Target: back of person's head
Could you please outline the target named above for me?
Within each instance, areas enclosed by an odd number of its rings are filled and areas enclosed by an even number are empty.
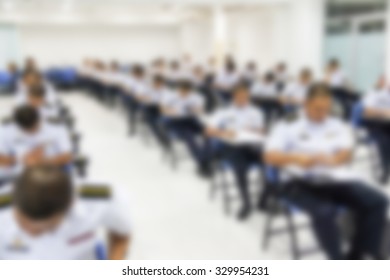
[[[153,78],[153,83],[156,85],[161,85],[165,84],[165,80],[163,76],[161,75],[154,75]]]
[[[305,104],[305,114],[311,121],[320,123],[327,119],[332,113],[332,109],[333,105],[331,92],[329,88],[326,84],[322,83],[316,83],[311,85],[307,94]]]
[[[225,64],[225,69],[226,71],[232,73],[230,72],[235,72],[236,70],[236,65],[234,61],[232,60],[228,60]]]
[[[182,92],[190,92],[192,89],[192,84],[190,80],[186,79],[180,79],[177,84],[177,89]]]
[[[23,80],[26,84],[31,85],[36,84],[34,85],[42,83],[43,79],[43,78],[40,72],[33,70],[25,70],[22,75]]]
[[[72,182],[68,175],[59,167],[47,165],[39,166],[27,168],[16,181],[14,191],[13,202],[16,208],[24,215],[30,219],[35,220],[44,220],[67,211],[71,205],[73,194],[73,187]]]
[[[17,126],[21,128],[22,130],[29,131],[35,128],[39,124],[40,120],[39,113],[36,108],[30,105],[23,105],[16,108],[13,115],[13,119]]]
[[[234,87],[233,92],[233,103],[237,106],[246,106],[250,101],[249,91],[249,87],[247,83],[243,82],[240,82]]]
[[[245,92],[249,93],[249,87],[248,83],[245,82],[245,81],[241,81],[236,85],[234,86],[233,90],[233,94],[239,93],[241,92]]]
[[[174,60],[172,62],[171,60],[170,67],[171,69],[175,70],[180,69],[180,63],[178,61]]]
[[[255,62],[254,61],[250,61],[247,63],[247,67],[246,67],[247,69],[252,71],[256,70],[257,66]]]
[[[310,101],[320,97],[331,98],[332,98],[332,94],[330,89],[328,85],[324,83],[313,83],[309,88],[306,98],[307,101]]]
[[[328,66],[334,68],[338,68],[340,64],[338,59],[337,58],[333,58],[329,60]]]
[[[46,90],[44,86],[40,84],[36,85],[31,85],[28,89],[28,93],[30,97],[37,99],[44,100],[46,96]]]
[[[144,74],[144,69],[142,65],[138,64],[133,66],[132,73],[136,76],[143,76]]]
[[[280,64],[279,62],[276,68],[278,71],[285,71],[287,67],[285,63],[284,62],[280,62]]]
[[[300,78],[306,80],[311,80],[312,76],[312,71],[308,68],[303,68],[300,73]]]
[[[267,72],[264,77],[264,81],[267,83],[273,83],[275,80],[275,75],[271,72]]]

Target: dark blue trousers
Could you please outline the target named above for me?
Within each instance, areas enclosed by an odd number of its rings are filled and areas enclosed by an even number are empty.
[[[381,183],[387,183],[389,179],[390,175],[390,122],[377,120],[378,121],[372,120],[364,120],[363,123],[364,127],[369,131],[370,135],[375,142],[379,151],[379,156],[381,163],[382,168],[382,172]]]
[[[349,252],[346,258],[355,259],[361,259],[367,257],[378,259],[382,258],[381,253],[381,247],[384,237],[388,200],[385,196],[371,187],[360,182],[324,183],[316,183],[299,180],[297,180],[287,183],[284,195],[288,200],[308,214],[311,218],[316,237],[330,259],[344,259],[345,255],[342,250],[341,237],[337,222],[338,211],[345,210],[349,211],[353,214],[355,227],[355,233],[351,241]]]

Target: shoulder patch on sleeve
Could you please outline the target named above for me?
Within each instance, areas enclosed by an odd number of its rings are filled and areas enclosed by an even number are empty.
[[[59,124],[63,123],[62,122],[59,118],[48,118],[47,121],[48,123],[56,125]]]
[[[284,118],[287,123],[290,123],[296,121],[298,119],[298,115],[295,111],[294,113],[290,113],[286,114],[285,118]]]
[[[79,190],[79,193],[81,198],[90,199],[107,199],[111,198],[111,190],[110,186],[106,185],[100,185],[96,184],[92,185],[93,184],[89,184],[87,185],[82,185]]]
[[[1,120],[1,123],[5,125],[9,124],[13,122],[13,118],[11,117],[7,117],[9,118],[5,118]]]
[[[6,194],[4,195],[0,195],[0,210],[4,208],[8,208],[7,207],[11,206],[12,202],[12,195],[10,194]]]

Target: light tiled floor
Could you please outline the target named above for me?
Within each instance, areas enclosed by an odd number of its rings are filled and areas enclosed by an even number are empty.
[[[82,150],[90,159],[89,177],[94,180],[103,179],[127,189],[132,201],[131,206],[135,229],[130,258],[136,259],[291,259],[288,237],[284,235],[275,237],[271,242],[271,246],[266,252],[261,249],[261,239],[265,217],[259,213],[255,213],[247,222],[238,222],[235,218],[224,214],[220,195],[212,202],[209,197],[209,182],[199,179],[195,174],[193,164],[188,160],[183,161],[175,172],[163,159],[160,149],[153,143],[146,145],[140,137],[132,138],[127,136],[125,118],[118,109],[114,111],[106,108],[81,93],[76,92],[63,94],[63,100],[71,109],[77,120],[76,127],[83,133]],[[309,230],[302,230],[299,237],[303,247],[316,247],[315,242]],[[8,112],[12,103],[10,98],[0,98],[0,115]],[[322,254],[318,253],[307,258],[323,258]],[[277,224],[284,225],[284,220],[276,220]],[[367,165],[360,167],[364,174]],[[304,223],[306,217],[301,217]]]

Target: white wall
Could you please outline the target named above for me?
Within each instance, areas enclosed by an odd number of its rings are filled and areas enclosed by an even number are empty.
[[[72,63],[79,63],[84,57],[96,57],[104,59],[120,59],[126,61],[133,61],[148,62],[157,56],[162,55],[169,57],[175,56],[180,50],[180,40],[178,28],[174,26],[104,26],[64,25],[38,26],[20,26],[19,29],[21,41],[21,48],[24,56],[31,55],[35,57],[43,66],[55,64]]]
[[[22,24],[17,26],[20,36],[20,48],[23,56],[30,55],[36,56],[43,66],[52,64],[65,63],[78,63],[85,57],[99,57],[103,59],[116,59],[132,61],[149,61],[156,56],[177,57],[184,53],[190,53],[198,61],[204,62],[209,56],[215,52],[216,42],[214,14],[210,8],[209,13],[204,13],[202,17],[182,20],[176,23],[147,25],[137,24],[132,25],[108,24],[93,25],[89,23],[73,24],[59,24],[51,23],[43,24]],[[323,6],[324,0],[294,0],[256,7],[222,8],[224,14],[226,33],[223,50],[235,56],[241,65],[250,60],[255,60],[261,70],[268,69],[280,61],[286,61],[290,66],[291,72],[295,74],[304,66],[312,68],[319,76],[322,66],[322,40],[324,32],[323,17]]]

